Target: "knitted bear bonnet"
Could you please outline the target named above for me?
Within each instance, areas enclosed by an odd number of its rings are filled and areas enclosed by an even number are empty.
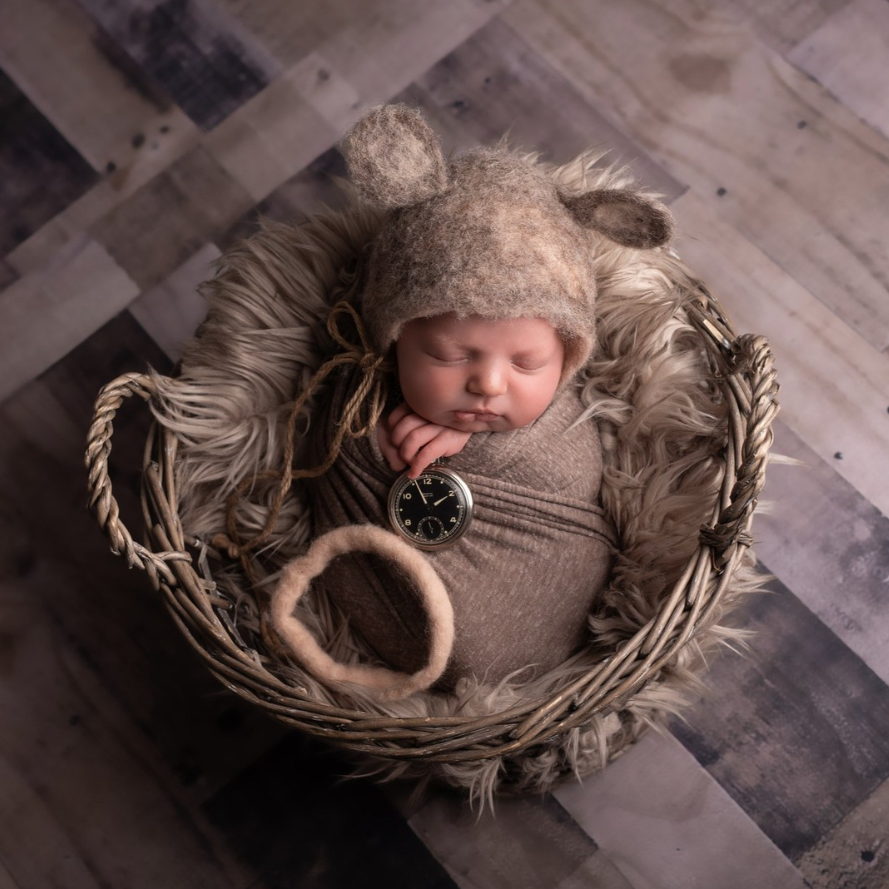
[[[476,148],[447,163],[434,134],[419,111],[400,104],[376,107],[357,123],[340,144],[352,181],[363,199],[387,211],[381,232],[372,245],[362,312],[378,354],[385,354],[409,320],[449,313],[461,318],[474,314],[495,320],[542,317],[556,329],[565,344],[563,383],[585,364],[595,344],[595,273],[593,262],[595,232],[630,248],[653,248],[668,241],[672,232],[671,216],[663,205],[631,191],[595,190],[572,196],[561,194],[551,176],[504,148]]]

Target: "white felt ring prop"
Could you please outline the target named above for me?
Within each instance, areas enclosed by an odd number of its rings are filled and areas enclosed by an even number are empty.
[[[317,678],[327,681],[355,683],[370,688],[383,700],[398,700],[432,685],[443,673],[452,649],[454,634],[453,608],[445,587],[427,558],[393,533],[373,525],[352,525],[337,528],[316,539],[305,554],[286,565],[272,599],[270,614],[272,627],[302,665]],[[427,664],[412,675],[382,667],[359,664],[346,664],[336,661],[321,648],[310,631],[294,614],[296,605],[314,578],[321,574],[335,557],[355,551],[375,553],[399,565],[416,584],[429,618],[430,649]]]

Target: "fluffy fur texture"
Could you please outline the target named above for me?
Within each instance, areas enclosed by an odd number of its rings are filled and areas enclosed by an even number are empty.
[[[653,247],[666,242],[673,230],[667,209],[641,194],[612,189],[565,198],[550,175],[524,157],[500,148],[482,148],[462,154],[445,168],[440,148],[420,114],[403,106],[381,106],[362,118],[341,145],[353,180],[363,198],[389,210],[371,252],[362,309],[380,355],[385,353],[408,320],[451,312],[461,317],[477,313],[489,318],[544,317],[558,330],[566,346],[564,381],[585,364],[595,344],[596,271],[592,257],[593,230],[631,247]]]
[[[591,242],[598,297],[599,349],[583,373],[588,416],[599,420],[604,448],[603,503],[621,535],[620,552],[602,608],[592,617],[589,647],[560,667],[528,682],[519,673],[493,686],[465,680],[452,694],[418,694],[397,702],[381,702],[357,688],[348,694],[320,683],[296,664],[279,661],[270,668],[320,702],[402,717],[495,714],[524,699],[547,700],[606,657],[658,612],[696,546],[701,525],[709,520],[725,467],[717,457],[726,440],[725,407],[699,336],[686,315],[696,290],[684,265],[666,250],[640,252],[594,234]],[[186,352],[177,379],[158,378],[157,420],[175,432],[180,445],[176,463],[180,518],[186,531],[206,541],[225,526],[227,500],[238,484],[280,464],[285,420],[294,396],[331,348],[322,324],[333,303],[342,298],[357,299],[358,263],[381,224],[381,211],[365,204],[340,214],[322,213],[298,225],[270,224],[222,258],[218,275],[206,287],[209,317]],[[638,692],[540,748],[475,762],[435,764],[382,759],[365,762],[364,773],[438,779],[469,790],[476,799],[489,799],[494,789],[543,790],[566,775],[593,772],[666,712],[679,711],[688,695],[699,693],[707,660],[722,643],[740,640],[742,634],[726,627],[718,609],[674,658]],[[296,607],[301,620],[331,657],[341,663],[372,663],[341,612],[312,591]],[[309,516],[303,492],[293,490],[263,557],[264,585],[274,586],[284,565],[309,546]],[[595,189],[627,190],[633,184],[623,172],[598,166],[596,157],[583,156],[559,168],[533,165],[534,175],[550,179],[559,193],[570,197]],[[219,593],[236,603],[237,630],[246,647],[264,658],[257,603],[235,564],[214,562],[212,578]],[[246,534],[260,529],[275,484],[257,481],[238,518]],[[749,552],[735,573],[722,603],[725,612],[761,583]],[[299,428],[308,430],[317,404],[307,404]]]

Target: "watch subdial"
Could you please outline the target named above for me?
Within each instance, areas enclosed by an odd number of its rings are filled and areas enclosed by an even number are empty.
[[[445,535],[446,531],[444,523],[435,516],[426,516],[419,521],[417,531],[426,540],[431,542],[439,539]]]

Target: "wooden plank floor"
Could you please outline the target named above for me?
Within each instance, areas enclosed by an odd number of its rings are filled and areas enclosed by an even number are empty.
[[[885,889],[889,884],[889,76],[889,4],[884,0],[623,0],[306,0],[1,0],[0,19],[0,888],[9,889],[120,887],[389,887],[676,889]],[[339,781],[347,767],[336,754],[278,726],[217,686],[180,637],[144,578],[113,558],[84,508],[83,443],[96,390],[124,370],[169,369],[204,312],[195,290],[216,257],[262,213],[283,220],[337,196],[330,179],[344,170],[333,144],[368,105],[392,99],[419,105],[453,149],[511,135],[558,162],[591,145],[609,147],[670,201],[682,233],[679,250],[721,296],[738,327],[771,338],[783,389],[775,449],[801,465],[771,467],[766,493],[772,512],[756,519],[757,554],[776,579],[744,619],[757,632],[751,657],[720,659],[709,678],[712,693],[660,735],[652,733],[602,774],[544,797],[500,801],[495,816],[470,812],[457,794]],[[137,521],[137,474],[148,417],[134,405],[115,423],[115,490],[125,515]]]

